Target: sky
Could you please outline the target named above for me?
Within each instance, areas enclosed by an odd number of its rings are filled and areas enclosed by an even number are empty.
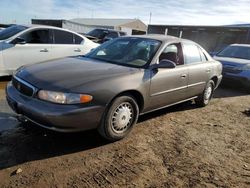
[[[142,20],[145,24],[149,24],[150,20],[150,11],[151,13],[151,24],[192,25],[224,25],[250,23],[250,0],[0,0],[0,23],[14,23],[29,24],[32,18],[43,19],[62,19],[85,18],[137,18]]]

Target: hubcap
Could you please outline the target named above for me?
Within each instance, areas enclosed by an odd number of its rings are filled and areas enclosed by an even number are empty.
[[[212,86],[211,86],[207,88],[205,95],[205,100],[209,100],[211,96],[212,92]]]
[[[113,113],[111,122],[113,131],[119,133],[123,132],[128,129],[132,122],[133,113],[133,109],[130,103],[126,102],[122,103],[115,109]]]

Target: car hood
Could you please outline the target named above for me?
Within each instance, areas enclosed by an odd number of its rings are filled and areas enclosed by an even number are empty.
[[[235,58],[224,57],[214,56],[213,58],[216,60],[221,62],[223,64],[221,65],[228,66],[243,66],[247,64],[250,64],[250,60]]]
[[[97,82],[113,77],[132,74],[140,69],[135,68],[127,67],[104,62],[83,57],[71,57],[48,62],[41,63],[32,65],[22,68],[17,71],[16,76],[26,81],[39,89],[45,89],[49,90],[69,92],[85,84],[92,82]]]

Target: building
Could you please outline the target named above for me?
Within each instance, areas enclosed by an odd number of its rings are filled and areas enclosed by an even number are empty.
[[[119,30],[127,32],[129,34],[145,34],[147,30],[147,25],[144,24],[141,20],[137,19],[114,19],[94,18],[74,18],[76,19],[66,20],[52,20],[36,19],[32,19],[32,24],[37,24],[54,26],[63,28],[71,30],[80,33],[86,33],[93,29],[98,28],[103,28]]]
[[[250,44],[250,25],[248,24],[244,24],[242,25],[217,26],[188,26],[182,25],[184,26],[178,25],[149,25],[148,28],[148,33],[151,34],[165,34],[183,38],[188,39],[189,39],[196,42],[205,48],[208,52],[213,53],[217,52],[221,50],[225,47],[230,44],[237,43],[243,43]]]

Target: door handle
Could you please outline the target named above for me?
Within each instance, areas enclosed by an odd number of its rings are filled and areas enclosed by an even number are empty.
[[[42,49],[41,48],[40,52],[48,52],[48,49],[46,48]]]
[[[182,73],[181,78],[186,78],[187,76],[187,74],[183,74]]]
[[[74,52],[81,52],[81,49],[79,48],[75,49],[74,48]]]

